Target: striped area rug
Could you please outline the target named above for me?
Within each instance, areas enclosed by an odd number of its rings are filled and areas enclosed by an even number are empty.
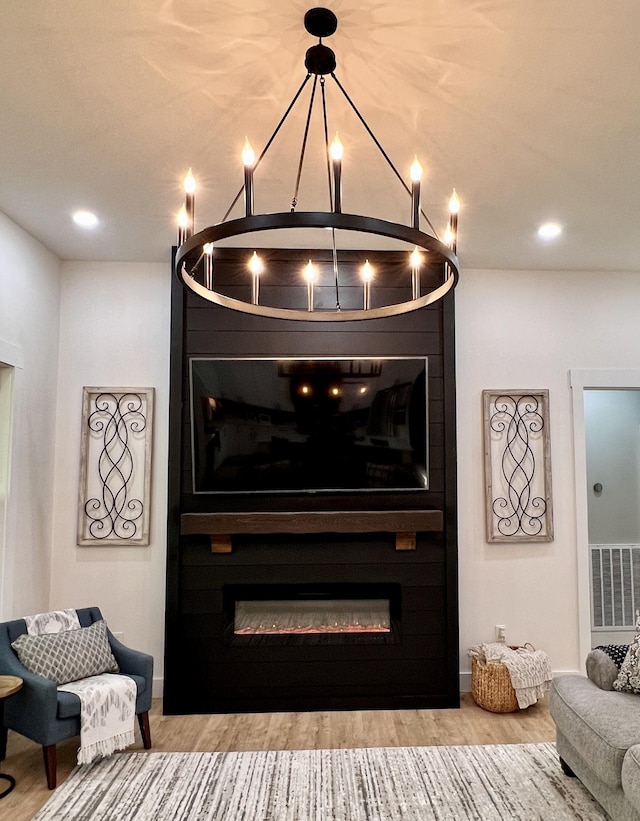
[[[577,779],[562,775],[553,743],[541,744],[218,753],[123,753],[76,769],[32,821],[146,821],[372,821],[495,821],[577,821],[604,821],[607,817]]]

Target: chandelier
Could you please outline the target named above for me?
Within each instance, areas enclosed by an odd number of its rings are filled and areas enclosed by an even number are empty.
[[[336,75],[335,53],[322,42],[337,30],[337,16],[327,8],[312,8],[305,14],[304,24],[306,31],[319,41],[307,50],[305,58],[306,75],[258,158],[247,139],[243,149],[244,182],[221,222],[195,232],[195,180],[190,168],[184,180],[185,200],[178,216],[178,244],[173,271],[185,286],[206,300],[227,308],[265,317],[310,321],[348,321],[392,316],[422,308],[442,298],[456,286],[459,272],[457,253],[457,223],[460,204],[454,188],[449,203],[449,220],[444,239],[440,239],[421,206],[421,166],[416,156],[410,170],[410,183],[406,183]],[[411,199],[408,225],[372,217],[342,212],[342,168],[343,146],[338,135],[329,143],[326,79],[331,79]],[[268,281],[269,272],[259,248],[247,251],[244,275],[246,298],[226,294],[217,289],[216,267],[220,244],[227,240],[270,231],[325,228],[330,232],[323,266],[314,260],[314,250],[306,250],[309,260],[296,271],[286,287],[289,292],[304,290],[292,302],[306,304],[306,309],[275,307],[261,302],[260,281]],[[295,192],[289,210],[276,213],[254,213],[254,174],[311,79],[311,90],[299,160]],[[382,237],[403,248],[401,256],[404,269],[401,301],[372,305],[372,291],[375,287],[375,266],[368,261],[375,253],[362,252],[360,271],[362,294],[360,309],[342,309],[340,304],[341,270],[346,264],[337,237],[343,232]],[[327,211],[295,211],[314,104],[319,96],[321,100],[323,131],[323,162],[326,166],[329,206]],[[320,286],[322,278],[328,278],[335,293],[335,307],[318,309],[314,299],[314,289]],[[244,201],[244,216],[228,219],[241,197]],[[437,277],[430,276],[427,288],[422,273],[427,266]],[[430,232],[421,230],[421,218],[428,224]]]

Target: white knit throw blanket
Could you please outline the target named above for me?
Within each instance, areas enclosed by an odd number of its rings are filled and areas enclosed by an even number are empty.
[[[67,610],[53,611],[23,617],[27,628],[28,635],[41,635],[61,632],[73,629],[79,629],[81,626],[77,615],[77,611],[73,609],[67,609]]]
[[[533,704],[546,693],[552,680],[552,672],[547,655],[542,651],[532,650],[525,648],[513,649],[503,643],[490,643],[480,645],[470,650],[470,655],[475,655],[481,664],[487,662],[502,663],[507,667],[516,696],[519,708],[524,709]]]
[[[137,688],[134,680],[128,676],[106,673],[57,686],[58,690],[75,694],[81,699],[81,728],[80,739],[81,745],[78,751],[77,764],[87,764],[99,757],[105,757],[134,743],[135,708]]]

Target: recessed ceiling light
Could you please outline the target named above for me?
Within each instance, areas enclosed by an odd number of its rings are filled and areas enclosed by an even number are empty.
[[[538,235],[541,239],[549,241],[557,238],[562,232],[562,226],[557,223],[549,222],[541,225],[538,230]]]
[[[94,228],[98,223],[98,217],[93,213],[86,210],[80,210],[73,213],[72,218],[77,225],[84,228]]]

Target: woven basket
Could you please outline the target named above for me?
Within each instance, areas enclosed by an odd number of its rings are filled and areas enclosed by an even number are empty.
[[[472,697],[476,704],[489,711],[497,713],[505,713],[514,712],[519,709],[516,696],[507,667],[503,663],[491,662],[481,663],[476,656],[472,656]]]

